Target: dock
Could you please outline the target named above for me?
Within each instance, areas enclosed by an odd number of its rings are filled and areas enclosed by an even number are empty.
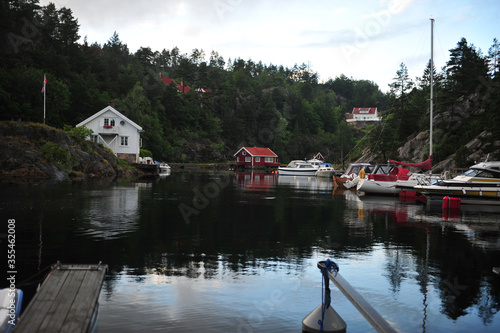
[[[100,263],[96,265],[88,265],[76,264],[64,265],[58,262],[46,278],[26,309],[21,315],[18,322],[14,328],[13,332],[86,332],[93,331],[97,322],[98,301],[107,267]]]

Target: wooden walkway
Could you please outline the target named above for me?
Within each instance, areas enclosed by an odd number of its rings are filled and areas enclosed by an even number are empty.
[[[106,265],[63,265],[58,263],[57,267],[51,271],[36,294],[20,317],[18,323],[14,328],[13,332],[86,332],[91,329],[97,317],[98,300],[107,267]]]

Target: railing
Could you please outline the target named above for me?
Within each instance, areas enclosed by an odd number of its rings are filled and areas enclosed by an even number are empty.
[[[317,265],[323,274],[325,281],[327,276],[330,281],[332,281],[345,296],[378,332],[396,332],[378,312],[354,289],[338,272],[338,266],[330,260],[325,261],[320,261]],[[325,285],[325,294],[330,293],[326,281]],[[325,323],[321,323],[321,329],[318,330],[322,332]],[[327,267],[325,271],[325,263],[327,263]],[[312,327],[313,331],[318,328]],[[326,303],[326,296],[325,299],[325,304]]]

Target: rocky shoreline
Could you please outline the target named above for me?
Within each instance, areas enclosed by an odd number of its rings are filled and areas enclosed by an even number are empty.
[[[142,172],[117,159],[113,153],[101,145],[76,137],[65,132],[39,123],[11,122],[0,122],[0,180],[41,180],[88,179],[121,178],[134,178],[143,176]]]

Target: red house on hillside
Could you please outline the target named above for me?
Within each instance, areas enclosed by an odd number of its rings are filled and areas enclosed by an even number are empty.
[[[276,167],[280,166],[278,157],[273,151],[268,148],[248,147],[242,147],[234,154],[236,166],[241,168],[248,167]]]

